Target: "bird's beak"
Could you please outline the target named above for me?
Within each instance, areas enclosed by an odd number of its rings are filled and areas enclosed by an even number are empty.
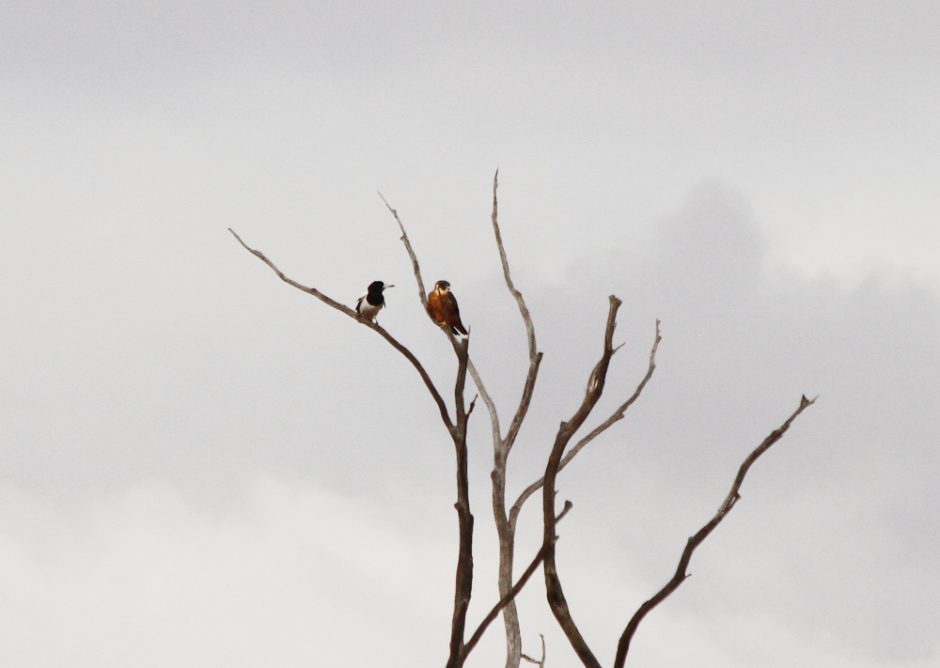
[[[392,288],[396,286],[394,285],[385,285],[384,288],[385,289]]]

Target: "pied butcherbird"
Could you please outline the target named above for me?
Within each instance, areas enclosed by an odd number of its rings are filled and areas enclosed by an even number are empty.
[[[359,316],[368,321],[375,321],[379,312],[385,305],[385,301],[383,293],[385,289],[394,287],[394,285],[387,285],[380,281],[374,281],[367,287],[367,293],[361,296],[356,303],[356,311]]]
[[[440,280],[435,283],[434,289],[428,296],[427,310],[433,319],[442,327],[446,327],[454,335],[460,334],[467,336],[468,332],[461,321],[458,304],[450,288],[449,282],[445,280]]]

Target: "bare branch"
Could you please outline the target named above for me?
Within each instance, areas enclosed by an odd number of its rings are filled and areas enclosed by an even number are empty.
[[[614,353],[612,340],[616,324],[616,316],[622,302],[612,294],[609,298],[609,309],[602,355],[590,375],[582,402],[571,419],[560,424],[546,468],[543,487],[543,543],[546,549],[543,565],[548,603],[558,623],[578,656],[586,668],[600,668],[600,664],[588,646],[570,613],[557,571],[555,556],[555,514],[554,510],[555,482],[565,449],[570,440],[587,418],[602,395],[611,358]]]
[[[492,507],[499,545],[499,567],[497,579],[500,595],[507,596],[512,588],[515,528],[509,521],[506,504],[506,483],[508,455],[514,444],[529,408],[534,390],[542,356],[537,350],[534,326],[524,298],[512,281],[509,264],[498,221],[498,169],[493,177],[493,196],[491,221],[505,281],[507,288],[517,304],[526,330],[529,353],[529,365],[518,406],[512,419],[506,435],[502,437],[495,405],[488,405],[493,433],[494,465],[491,473],[492,489]],[[515,603],[510,599],[503,611],[506,640],[506,668],[518,668],[521,657],[521,633]]]
[[[647,372],[636,388],[633,394],[622,404],[603,422],[576,443],[563,459],[559,469],[563,468],[572,459],[591,441],[615,423],[624,418],[626,412],[632,404],[636,401],[651,378],[655,369],[655,356],[662,338],[660,332],[660,321],[656,319],[656,331],[653,345],[650,352]],[[613,348],[615,352],[624,344]]]
[[[488,411],[490,417],[492,437],[495,448],[501,443],[501,431],[497,409],[494,401],[485,386],[471,359],[468,362],[468,370]]]
[[[288,277],[269,259],[260,251],[249,247],[234,230],[228,228],[231,233],[243,247],[258,258],[272,269],[282,281],[306,293],[310,294],[328,305],[376,332],[381,336],[410,362],[418,372],[421,378],[438,407],[443,422],[449,433],[453,436],[455,432],[455,427],[450,417],[449,412],[444,401],[424,367],[411,351],[377,323],[360,318],[354,310],[320,292],[314,288],[306,286]]]
[[[623,418],[627,410],[639,397],[648,382],[651,378],[656,367],[655,359],[659,344],[662,339],[660,333],[660,321],[657,319],[655,337],[649,356],[649,365],[646,373],[631,396],[622,404],[603,422],[588,434],[579,440],[563,457],[559,466],[559,472],[591,441],[615,423]],[[530,497],[541,488],[544,483],[544,475],[524,489],[510,509],[509,518],[511,525],[515,526],[519,514],[523,506]],[[615,352],[623,345],[614,348]]]
[[[458,361],[457,375],[454,388],[455,412],[456,423],[450,431],[454,442],[457,467],[457,501],[455,505],[458,515],[459,543],[455,582],[454,601],[447,667],[454,668],[459,665],[464,646],[464,634],[467,612],[472,592],[473,570],[472,542],[474,521],[469,504],[468,460],[466,439],[468,419],[474,408],[476,399],[471,402],[469,409],[465,408],[464,393],[469,361],[468,349],[469,339],[458,340],[445,331]],[[401,239],[411,261],[421,303],[427,313],[427,296],[418,260],[398,213],[379,192],[380,197],[394,217],[402,234]],[[481,383],[476,383],[488,406],[492,403]],[[475,368],[472,373],[476,376]]]
[[[367,324],[364,320],[360,319],[358,315],[354,310],[343,304],[325,295],[316,289],[299,283],[288,277],[270,260],[260,251],[249,247],[231,227],[227,229],[244,248],[257,257],[274,271],[281,280],[294,287],[315,297],[325,303],[329,306],[362,323]]]
[[[471,401],[469,406],[467,410],[467,417],[469,420],[469,418],[473,411],[476,405],[476,402],[479,397],[479,395],[475,395],[473,399]]]
[[[461,661],[461,665],[467,656],[477,644],[491,622],[495,620],[501,610],[513,601],[543,561],[548,547],[543,543],[532,561],[506,595],[504,595],[483,619],[470,639],[466,644]],[[573,506],[570,501],[566,501],[562,511],[555,517],[555,523],[560,522]]]
[[[421,303],[427,310],[427,296],[423,279],[421,275],[420,266],[405,229],[395,208],[391,207],[380,191],[379,196],[385,204],[394,217],[402,234],[401,239],[410,257]]]
[[[492,225],[507,288],[516,301],[526,329],[529,355],[529,367],[521,398],[517,409],[503,442],[503,447],[507,453],[512,448],[530,405],[542,356],[537,349],[534,325],[528,308],[521,292],[517,289],[512,281],[508,259],[502,239],[498,219],[498,169],[493,178],[493,202],[491,218]]]
[[[536,665],[540,667],[540,668],[544,668],[546,656],[545,641],[543,634],[539,634],[540,639],[541,643],[541,658],[537,660],[525,654],[520,655],[522,659],[528,662]]]
[[[458,515],[459,543],[455,583],[454,605],[447,668],[457,668],[461,662],[461,657],[464,651],[464,636],[467,613],[472,593],[473,575],[473,556],[472,551],[474,518],[470,510],[469,493],[467,437],[468,413],[464,407],[464,392],[467,374],[469,337],[457,342],[451,337],[458,360],[458,367],[454,390],[457,421],[454,440],[457,468],[457,501],[454,505]]]
[[[697,532],[689,538],[683,550],[673,577],[651,598],[642,604],[630,620],[619,640],[614,664],[614,668],[624,668],[631,641],[640,623],[647,614],[677,589],[688,576],[687,569],[693,552],[709,535],[724,518],[740,498],[740,488],[748,471],[754,462],[773,445],[782,438],[792,423],[805,409],[813,404],[818,397],[808,400],[804,394],[798,407],[786,420],[782,425],[770,433],[745,459],[740,466],[731,488],[715,515]]]

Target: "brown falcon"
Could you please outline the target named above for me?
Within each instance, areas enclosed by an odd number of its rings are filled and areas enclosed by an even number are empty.
[[[461,321],[458,304],[450,288],[449,282],[445,280],[438,280],[435,285],[434,289],[428,296],[427,310],[430,316],[442,327],[448,327],[450,332],[455,335],[460,334],[467,336],[468,332]]]

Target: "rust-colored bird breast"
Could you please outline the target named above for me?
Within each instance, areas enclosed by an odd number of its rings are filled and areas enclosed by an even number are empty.
[[[445,301],[437,290],[433,290],[428,296],[428,304],[427,309],[432,318],[439,324],[447,324],[447,316],[445,306]]]

